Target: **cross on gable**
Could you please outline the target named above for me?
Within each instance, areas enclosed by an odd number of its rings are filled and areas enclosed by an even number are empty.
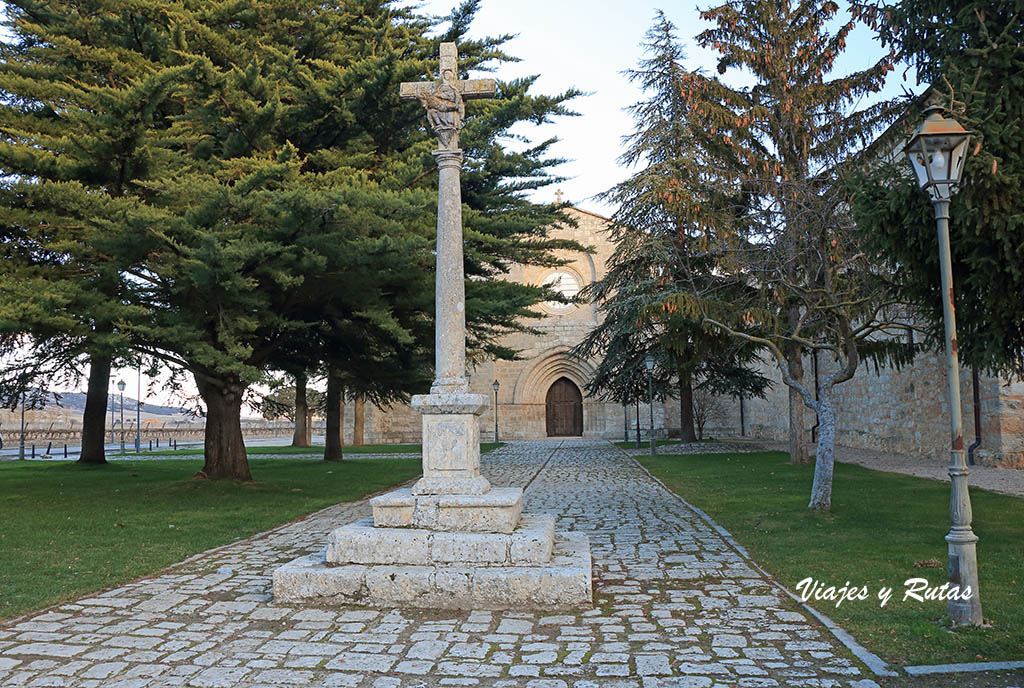
[[[438,81],[428,82],[404,82],[400,84],[400,99],[405,100],[419,100],[427,109],[429,123],[438,134],[442,148],[453,149],[458,148],[458,134],[462,127],[462,120],[464,116],[464,100],[494,97],[497,91],[494,79],[458,80],[458,51],[455,43],[441,43],[440,48],[440,77]]]

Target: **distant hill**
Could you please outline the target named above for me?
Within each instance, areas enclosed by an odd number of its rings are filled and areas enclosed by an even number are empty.
[[[54,401],[52,397],[49,398],[46,407],[57,407],[75,410],[84,411],[86,400],[85,393],[68,392],[61,393],[59,403]],[[189,413],[181,407],[170,407],[146,403],[142,403],[140,409],[143,413],[173,416]],[[133,412],[136,410],[137,401],[132,397],[124,396],[124,410]],[[119,408],[119,397],[111,394],[111,401],[115,408]]]

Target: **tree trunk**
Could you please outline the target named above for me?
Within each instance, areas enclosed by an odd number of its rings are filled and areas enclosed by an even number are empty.
[[[309,447],[308,428],[307,379],[306,375],[295,375],[295,399],[294,428],[292,446],[297,447]]]
[[[792,464],[804,464],[809,463],[809,456],[807,451],[804,415],[804,402],[799,392],[790,385],[788,398],[789,406],[789,452]],[[800,347],[792,346],[786,353],[786,358],[790,371],[790,375],[795,382],[802,384],[803,378],[803,365]]]
[[[696,442],[698,438],[694,430],[694,418],[693,397],[692,376],[690,372],[680,371],[679,376],[680,408],[680,439],[681,443],[689,443]]]
[[[363,446],[364,440],[365,401],[364,396],[360,395],[355,398],[354,408],[353,446]]]
[[[343,457],[343,445],[342,432],[344,417],[344,391],[338,371],[333,367],[328,367],[326,402],[325,441],[324,461],[341,461]]]
[[[837,420],[832,398],[832,388],[820,389],[819,396],[817,414],[819,426],[819,435],[816,449],[815,468],[809,509],[830,510],[834,463],[835,438],[837,427]]]
[[[91,355],[86,402],[82,422],[81,449],[78,462],[85,464],[105,464],[105,426],[108,398],[108,392],[111,367],[111,360],[110,356]]]
[[[194,477],[203,478],[251,481],[252,477],[249,469],[240,422],[241,408],[245,386],[237,381],[222,381],[218,384],[195,375],[196,383],[207,409],[204,443],[205,462],[202,470]]]

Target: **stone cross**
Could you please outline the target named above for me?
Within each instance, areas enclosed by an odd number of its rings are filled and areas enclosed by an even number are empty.
[[[440,138],[439,148],[433,151],[439,170],[436,300],[436,377],[429,394],[414,395],[410,405],[422,415],[423,475],[411,488],[400,488],[372,499],[373,525],[360,521],[335,530],[324,553],[298,559],[274,571],[274,596],[281,600],[310,599],[388,607],[401,606],[462,609],[560,609],[592,604],[592,562],[586,536],[561,533],[556,541],[552,515],[522,515],[522,487],[492,488],[480,471],[479,417],[489,405],[488,395],[470,393],[465,367],[465,322],[460,173],[462,154],[457,145],[464,114],[463,98],[494,95],[493,81],[456,81],[457,55],[454,43],[441,44],[441,80],[432,84],[401,84],[402,98],[419,100],[427,109],[428,121]]]
[[[457,76],[458,53],[454,43],[442,43],[440,47],[440,79],[434,82],[400,84],[400,97],[406,100],[419,100],[426,109],[429,124],[439,137],[439,147],[432,151],[438,166],[438,200],[435,289],[435,378],[428,395],[414,395],[411,406],[423,415],[423,477],[411,489],[412,495],[485,495],[491,487],[480,471],[478,415],[487,407],[487,396],[470,394],[466,368],[465,290],[464,282],[462,214],[460,176],[462,153],[458,146],[465,111],[463,99],[491,97],[496,93],[494,80],[458,81]],[[522,508],[520,498],[511,508]]]
[[[442,43],[440,47],[440,79],[435,82],[401,83],[399,96],[405,100],[419,100],[427,110],[428,121],[439,137],[439,148],[432,152],[438,162],[439,176],[435,290],[436,308],[435,337],[435,377],[430,394],[467,392],[465,345],[465,312],[462,217],[460,176],[462,153],[458,146],[464,115],[464,99],[493,97],[496,92],[494,79],[457,81],[458,52],[455,43]]]
[[[457,80],[458,51],[455,43],[442,43],[440,47],[440,79],[435,82],[406,82],[400,84],[400,97],[404,100],[419,100],[427,110],[428,122],[438,135],[441,149],[452,150],[459,150],[459,134],[461,130],[465,113],[464,101],[470,99],[491,98],[497,93],[494,79],[468,80]]]

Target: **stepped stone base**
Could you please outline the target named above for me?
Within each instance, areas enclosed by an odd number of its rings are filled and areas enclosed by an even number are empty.
[[[334,604],[353,604],[376,607],[396,607],[463,609],[495,609],[564,610],[592,605],[590,548],[588,538],[580,533],[556,534],[553,555],[549,563],[524,566],[484,566],[463,564],[441,565],[364,564],[332,565],[327,562],[326,551],[297,559],[277,569],[273,577],[274,596],[277,601]]]
[[[511,533],[457,533],[421,529],[376,527],[370,518],[338,528],[331,534],[325,559],[332,564],[370,564],[443,565],[459,563],[469,565],[492,566],[508,566],[544,564],[551,560],[554,540],[554,517],[544,514],[523,516],[519,526]]]
[[[443,531],[512,533],[518,525],[522,512],[522,488],[493,488],[484,494],[474,495],[416,495],[408,488],[402,488],[371,499],[374,526],[389,528],[418,528]]]

